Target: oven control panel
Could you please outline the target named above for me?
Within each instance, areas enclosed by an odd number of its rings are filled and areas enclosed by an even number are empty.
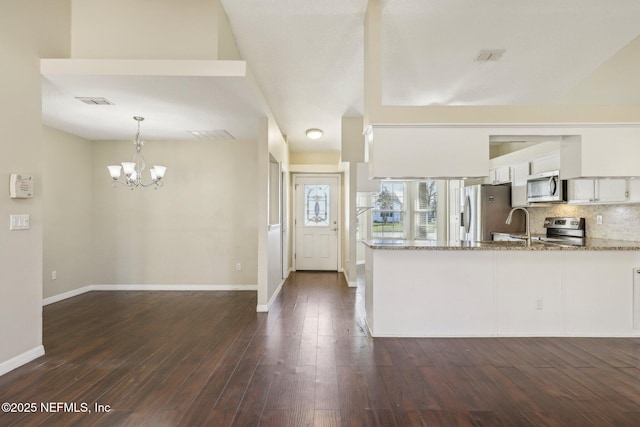
[[[547,217],[544,221],[544,228],[562,229],[566,229],[581,230],[585,228],[585,219],[577,217]]]

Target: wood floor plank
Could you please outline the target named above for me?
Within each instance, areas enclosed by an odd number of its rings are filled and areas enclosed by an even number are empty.
[[[368,335],[362,308],[362,280],[359,288],[348,288],[343,276],[334,272],[292,272],[268,313],[256,313],[256,294],[251,292],[91,292],[45,307],[43,333],[46,355],[0,377],[0,400],[11,402],[86,402],[113,405],[107,413],[0,413],[0,426],[114,425],[123,426],[301,426],[488,426],[637,427],[640,423],[640,338],[373,338]]]
[[[335,365],[331,365],[319,364],[316,368],[316,373],[314,389],[314,406],[315,410],[339,410],[341,403],[338,396],[339,383],[342,379],[338,377],[337,369]]]
[[[313,427],[338,427],[342,425],[342,421],[340,415],[340,410],[332,410],[320,409],[322,410],[315,409],[314,414]]]

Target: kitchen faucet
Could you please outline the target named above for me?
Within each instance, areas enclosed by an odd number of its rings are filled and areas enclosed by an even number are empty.
[[[529,213],[527,209],[522,207],[514,207],[510,211],[506,220],[506,224],[511,224],[512,220],[512,216],[515,211],[517,210],[521,210],[525,213],[526,231],[526,246],[531,246],[530,220],[530,218]]]

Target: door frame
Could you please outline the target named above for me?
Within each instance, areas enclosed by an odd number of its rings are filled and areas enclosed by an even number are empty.
[[[296,259],[297,249],[297,229],[298,199],[297,192],[298,178],[325,178],[329,177],[333,178],[337,178],[337,193],[337,229],[338,227],[337,236],[337,272],[343,272],[342,259],[342,246],[343,236],[342,219],[343,215],[342,208],[342,199],[343,195],[342,182],[342,174],[336,173],[294,173],[293,176],[292,188],[293,198],[293,234],[293,263],[292,270],[297,271]]]

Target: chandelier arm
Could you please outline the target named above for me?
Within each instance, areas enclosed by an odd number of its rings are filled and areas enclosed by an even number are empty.
[[[119,184],[129,187],[134,188],[138,186],[138,184],[134,181],[123,181],[119,179],[117,180],[112,180],[112,186],[115,186],[116,183]]]
[[[140,180],[139,185],[146,188],[154,185],[157,187],[158,187],[162,186],[161,181],[153,181],[149,183],[145,184],[141,182]]]

